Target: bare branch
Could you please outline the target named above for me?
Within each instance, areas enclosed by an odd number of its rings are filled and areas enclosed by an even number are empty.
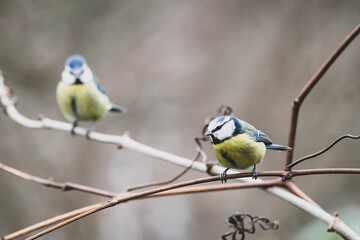
[[[55,223],[78,215],[89,210],[99,206],[99,204],[95,204],[83,208],[77,209],[73,211],[57,216],[41,222],[28,227],[15,232],[7,235],[0,239],[4,240],[8,240],[16,238],[24,235],[34,231],[41,228],[51,225]]]
[[[293,102],[291,120],[288,142],[288,146],[292,148],[292,151],[288,151],[285,165],[289,165],[292,161],[294,152],[297,122],[300,108],[306,97],[322,77],[341,54],[352,41],[354,39],[355,39],[360,32],[360,24],[358,24],[344,40],[328,59],[325,62],[309,81],[301,91],[298,96]]]
[[[99,203],[99,206],[88,211],[82,213],[45,230],[28,238],[28,240],[35,239],[73,222],[97,212],[127,201],[146,197],[152,195],[187,186],[215,181],[219,181],[221,177],[215,176],[217,177],[207,177],[174,184],[137,193],[121,194],[107,202]],[[331,173],[353,173],[360,174],[360,169],[311,169],[307,170],[300,170],[292,171],[292,177],[305,175],[309,175]],[[302,201],[302,205],[307,207],[300,207],[307,212],[317,211],[317,215],[316,216],[322,220],[327,219],[325,222],[329,224],[333,222],[330,214],[327,213],[320,208],[298,197],[287,192],[286,194],[292,195],[290,203],[296,199]],[[350,239],[360,239],[360,237],[342,222],[339,219],[338,225],[334,224],[332,228],[344,236],[346,235],[351,236]],[[283,171],[267,171],[258,173],[259,176],[283,176],[288,173]],[[227,176],[228,179],[241,178],[253,176],[251,172],[247,172],[245,173],[231,174]],[[268,187],[270,191],[279,193],[280,188],[274,187]],[[276,182],[271,183],[275,184]],[[330,215],[330,222],[329,218]]]
[[[319,205],[306,194],[298,187],[297,186],[293,181],[285,181],[284,184],[287,190],[288,190],[292,193],[301,198],[317,207],[322,208]]]
[[[258,188],[262,188],[278,186],[284,185],[283,184],[282,180],[264,180],[264,181],[256,183],[242,183],[244,182],[238,183],[217,184],[202,186],[200,186],[184,187],[180,189],[175,189],[164,192],[159,193],[148,196],[148,198],[163,196],[167,196],[183,194],[188,194],[199,193],[217,191],[230,190],[239,189]]]
[[[343,139],[347,138],[354,139],[360,139],[360,135],[356,136],[348,134],[344,134],[346,135],[343,135],[338,138],[328,146],[321,150],[317,152],[306,156],[299,159],[294,162],[293,162],[285,167],[284,170],[287,171],[291,170],[294,166],[304,161],[318,156],[326,152]]]
[[[185,167],[189,166],[192,162],[192,160],[161,151],[150,147],[135,141],[128,136],[119,136],[97,133],[99,132],[92,132],[89,137],[93,140],[104,143],[108,143],[123,147],[133,151],[137,152],[177,165]],[[44,128],[70,132],[71,128],[71,124],[52,120],[46,118],[42,118],[37,121],[27,118],[20,114],[9,97],[1,76],[0,79],[0,97],[1,103],[9,117],[13,119],[16,122],[26,127],[38,129]],[[323,221],[327,224],[333,223],[333,217],[323,210],[318,208],[298,197],[279,187],[272,187],[268,188],[265,188],[265,190],[291,203]],[[360,239],[347,225],[340,221],[335,224],[333,229],[340,234],[344,236],[349,236],[348,239]],[[192,165],[192,169],[203,172],[207,171],[206,163],[196,162]],[[224,170],[224,168],[219,166],[213,166],[210,171],[210,174],[217,175],[221,174]],[[82,136],[86,136],[86,129],[77,127],[75,133]],[[254,180],[245,177],[244,181],[254,183]],[[237,173],[239,171],[232,170],[228,170],[229,176],[233,173]],[[259,178],[256,182],[261,182]],[[220,179],[217,176],[215,180]]]
[[[279,186],[283,184],[282,179],[278,180],[266,180],[262,182],[252,183],[235,183],[221,184],[217,184],[202,186],[184,187],[180,189],[175,189],[164,192],[161,192],[144,197],[145,198],[151,198],[169,196],[185,194],[201,193],[206,192],[218,191],[239,189],[256,188],[264,188],[268,187]],[[29,233],[36,230],[53,224],[57,222],[62,221],[68,218],[73,217],[92,209],[101,205],[99,204],[95,204],[63,214],[34,225],[28,227],[8,235],[4,237],[4,240],[9,240]],[[125,195],[129,193],[120,193]]]
[[[0,169],[17,176],[26,180],[35,182],[43,185],[47,187],[50,187],[63,190],[64,191],[76,190],[79,191],[93,194],[105,197],[109,197],[110,198],[115,196],[116,194],[112,192],[83,185],[70,182],[60,183],[55,181],[51,179],[46,179],[34,176],[16,169],[10,167],[4,164],[0,163]]]
[[[151,187],[162,185],[169,184],[175,181],[185,174],[191,169],[194,162],[198,160],[201,155],[201,153],[199,152],[190,165],[182,170],[180,173],[169,179],[168,180],[151,183],[143,184],[128,188],[126,191],[132,191],[141,189]]]

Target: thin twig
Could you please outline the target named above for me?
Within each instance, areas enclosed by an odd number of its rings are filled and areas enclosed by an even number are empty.
[[[121,146],[130,150],[137,152],[180,166],[188,166],[191,164],[192,160],[161,151],[150,147],[135,141],[128,136],[117,136],[92,132],[89,137],[93,140],[103,143],[115,144],[117,146]],[[71,124],[52,120],[45,118],[41,118],[41,120],[37,121],[32,120],[20,114],[6,92],[6,87],[3,83],[3,79],[0,74],[0,97],[1,103],[5,110],[5,113],[16,122],[28,128],[40,129],[44,128],[70,132],[72,126]],[[327,224],[331,223],[333,220],[332,216],[323,210],[318,208],[288,192],[282,188],[276,187],[271,188],[265,188],[266,191],[287,201],[309,213]],[[343,222],[341,221],[334,224],[334,230],[338,233],[351,239],[360,239],[358,235]],[[192,169],[203,172],[207,172],[207,167],[205,163],[195,162],[192,167]],[[224,170],[224,168],[220,166],[213,166],[210,173],[216,175],[221,174]],[[82,136],[86,136],[86,129],[77,127],[75,133]],[[244,181],[251,182],[255,181],[249,178],[245,178]],[[236,173],[237,171],[233,170],[229,170],[227,174]]]
[[[17,176],[26,180],[35,182],[43,185],[47,187],[50,187],[58,189],[65,191],[75,190],[83,192],[97,195],[110,198],[116,195],[115,193],[104,190],[83,185],[70,182],[60,183],[50,179],[46,179],[35,176],[29,174],[13,168],[6,165],[2,163],[0,163],[0,169]]]
[[[215,184],[203,186],[184,187],[180,189],[173,189],[165,192],[161,192],[144,197],[145,198],[152,198],[168,196],[199,193],[216,191],[231,190],[237,189],[260,188],[279,186],[283,184],[282,179],[278,180],[266,180],[261,182],[251,183],[237,183],[219,184]],[[90,206],[72,211],[58,216],[28,227],[8,235],[4,237],[4,240],[8,240],[24,235],[41,228],[51,225],[55,223],[78,215],[101,205],[98,204],[90,205]],[[124,192],[126,193],[122,193],[124,196],[128,193]]]
[[[144,184],[139,185],[128,188],[125,190],[128,192],[145,188],[157,186],[169,184],[177,180],[182,176],[188,172],[192,167],[193,163],[197,161],[201,155],[200,151],[196,156],[191,164],[192,165],[190,165],[182,170],[179,174],[177,174],[173,177],[167,180]]]
[[[152,194],[155,194],[170,190],[187,186],[215,181],[221,180],[217,175],[216,177],[209,177],[197,179],[170,185],[137,193],[122,195],[122,194],[118,197],[113,198],[111,201],[100,203],[99,202],[100,206],[85,212],[62,222],[39,233],[34,235],[26,240],[32,240],[49,233],[55,230],[80,219],[97,212],[114,206],[123,202],[126,202],[135,199],[143,198]],[[292,171],[292,177],[300,176],[305,175],[326,174],[336,174],[345,173],[360,174],[360,169],[349,169],[345,168],[343,169],[316,169],[300,170]],[[263,172],[259,172],[257,176],[279,176],[284,177],[286,173],[283,171],[265,171]],[[247,173],[229,174],[226,179],[240,178],[249,177],[253,176],[251,172],[245,172]],[[317,206],[316,208],[320,210]]]
[[[46,220],[33,225],[15,232],[7,235],[0,239],[6,240],[10,240],[24,235],[34,231],[41,228],[51,225],[57,222],[62,221],[71,217],[73,217],[94,208],[99,207],[99,204],[96,204],[88,206],[78,209],[72,211]]]
[[[320,68],[308,82],[293,102],[291,120],[289,134],[288,142],[288,146],[292,148],[292,151],[288,151],[286,159],[285,166],[291,164],[293,158],[295,143],[296,131],[299,112],[301,106],[306,97],[330,67],[346,48],[356,37],[360,32],[360,24],[358,24],[344,40],[339,46],[333,53]]]
[[[347,138],[354,139],[360,139],[360,135],[356,136],[354,135],[346,134],[339,137],[329,145],[323,149],[317,152],[303,157],[293,162],[285,167],[284,170],[287,171],[291,170],[293,167],[300,163],[304,161],[318,156],[326,152],[343,139]]]

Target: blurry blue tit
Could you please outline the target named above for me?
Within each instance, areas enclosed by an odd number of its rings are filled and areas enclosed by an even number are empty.
[[[95,130],[95,122],[105,116],[109,111],[119,113],[126,112],[126,109],[111,103],[105,93],[103,88],[100,85],[97,78],[88,66],[85,58],[79,55],[73,55],[68,57],[65,63],[65,67],[62,73],[61,81],[58,84],[56,94],[58,104],[62,113],[66,119],[72,122],[73,126],[70,133],[74,134],[74,130],[78,123],[78,121],[90,121],[92,122],[90,126],[87,130],[87,138],[89,138],[89,133]]]
[[[253,165],[252,178],[257,179],[257,173],[256,164],[259,164],[263,159],[265,155],[266,149],[282,151],[291,151],[290,147],[273,144],[271,140],[263,133],[248,123],[246,122],[231,116],[221,116],[209,122],[208,131],[204,134],[210,137],[215,154],[218,160],[223,166],[227,168],[221,175],[220,178],[222,182],[226,182],[226,173],[229,168],[246,169]]]

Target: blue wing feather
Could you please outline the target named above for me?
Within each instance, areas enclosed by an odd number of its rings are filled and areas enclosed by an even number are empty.
[[[106,94],[104,89],[100,84],[96,82],[96,87],[97,85],[98,90],[104,94]]]
[[[263,142],[265,145],[267,149],[282,151],[290,151],[291,149],[290,147],[274,144],[272,142],[267,135],[262,132],[258,130],[254,131],[253,130],[252,136],[255,141],[259,142]]]
[[[253,130],[252,135],[253,139],[257,142],[261,142],[265,143],[265,145],[273,144],[272,143],[272,142],[267,135],[262,132],[258,130],[254,131]]]

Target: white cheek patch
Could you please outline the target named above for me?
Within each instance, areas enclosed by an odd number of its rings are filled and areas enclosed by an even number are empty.
[[[229,121],[220,129],[218,131],[214,132],[213,133],[214,136],[221,141],[228,138],[232,137],[233,133],[235,129],[235,125],[234,121]]]
[[[93,82],[94,78],[93,74],[91,70],[88,66],[84,66],[83,72],[79,77],[82,83],[88,83]],[[66,67],[65,66],[65,70],[62,73],[62,77],[61,81],[66,84],[71,85],[75,83],[76,81],[76,77],[67,70],[70,68]]]
[[[61,81],[66,84],[70,85],[74,84],[76,79],[75,80],[75,76],[74,76],[67,71],[65,69],[62,73],[62,77]]]
[[[90,68],[88,66],[84,66],[84,71],[80,78],[83,83],[88,83],[93,82],[94,77],[92,72]]]
[[[222,121],[217,121],[220,119],[218,118],[217,118],[210,122],[209,127],[208,125],[208,130],[211,131],[212,131],[217,127],[221,125],[230,120],[231,117],[229,116],[227,116],[223,118]]]

